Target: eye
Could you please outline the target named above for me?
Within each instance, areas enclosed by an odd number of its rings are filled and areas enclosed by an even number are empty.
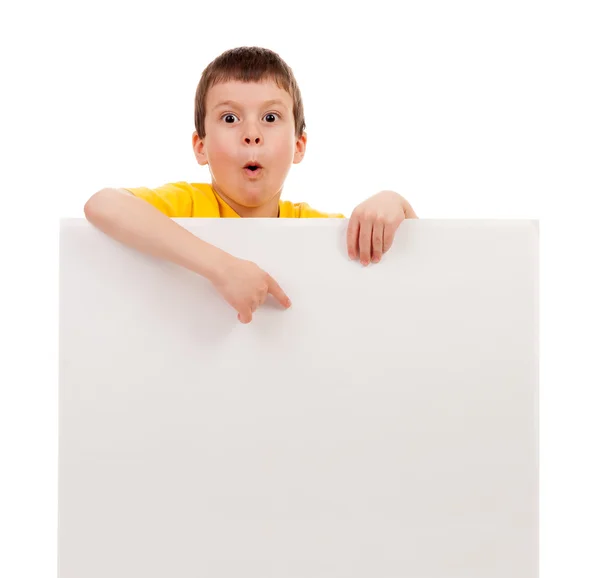
[[[237,118],[236,115],[235,115],[231,113],[227,113],[220,118],[222,119],[226,119],[232,117]],[[228,120],[224,121],[229,124],[231,124],[233,123],[228,121]]]
[[[265,118],[273,117],[279,117],[279,114],[275,113],[267,113],[269,114],[265,115]],[[266,121],[270,123],[274,122],[274,120],[272,121]]]

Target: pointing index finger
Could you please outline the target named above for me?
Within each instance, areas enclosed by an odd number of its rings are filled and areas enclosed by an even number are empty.
[[[269,287],[268,292],[274,296],[283,306],[287,308],[291,305],[291,301],[276,281],[270,276],[268,278],[268,285]]]

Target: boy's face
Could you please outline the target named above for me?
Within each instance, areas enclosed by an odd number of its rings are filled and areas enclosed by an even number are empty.
[[[226,200],[232,202],[233,207],[258,208],[276,201],[293,162],[298,163],[303,159],[306,143],[306,134],[296,139],[292,97],[271,79],[258,83],[246,83],[233,80],[210,87],[206,98],[205,137],[202,141],[194,131],[193,139],[194,152],[200,165],[208,164],[213,180],[213,184]],[[244,167],[252,163],[262,166],[254,172]]]

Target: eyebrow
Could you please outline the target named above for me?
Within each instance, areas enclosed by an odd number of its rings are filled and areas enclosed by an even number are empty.
[[[213,111],[223,106],[235,106],[240,107],[241,105],[234,101],[230,100],[226,100],[219,103],[213,107]],[[263,102],[263,107],[270,106],[276,104],[281,105],[285,107],[285,103],[279,99],[274,99]]]

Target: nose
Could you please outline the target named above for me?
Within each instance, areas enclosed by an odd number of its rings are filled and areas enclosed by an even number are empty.
[[[244,128],[244,140],[247,145],[254,144],[256,145],[261,144],[262,136],[260,128],[256,122],[248,122]]]

